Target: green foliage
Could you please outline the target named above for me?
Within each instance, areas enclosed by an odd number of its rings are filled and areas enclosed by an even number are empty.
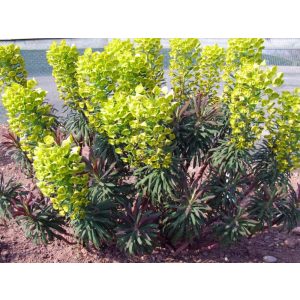
[[[65,103],[71,107],[78,108],[79,96],[77,79],[76,78],[76,69],[79,53],[75,45],[71,46],[67,45],[65,41],[62,41],[59,45],[54,41],[47,52],[47,59],[49,64],[53,69],[53,74],[61,99],[63,99]]]
[[[296,227],[298,224],[300,217],[300,213],[293,198],[291,194],[285,195],[286,197],[283,198],[278,201],[276,214],[275,217],[275,221],[274,223],[278,225],[283,225],[283,228],[287,229],[289,231]]]
[[[286,229],[290,230],[296,226],[300,216],[300,212],[296,208],[296,194],[292,191],[288,193],[285,186],[285,190],[282,188],[279,189],[273,186],[271,188],[265,185],[258,189],[255,193],[251,198],[250,203],[248,209],[249,214],[252,218],[256,219],[261,229],[266,225],[270,227],[276,224],[282,224]]]
[[[109,144],[108,140],[105,136],[98,134],[96,134],[94,138],[93,143],[91,148],[93,152],[95,157],[100,158],[107,161],[109,163],[107,164],[112,164],[116,162],[118,163],[122,163],[122,162],[118,155],[115,151],[115,149],[113,145]]]
[[[205,189],[209,194],[212,198],[210,204],[214,211],[218,214],[229,213],[236,209],[240,202],[243,196],[242,194],[243,182],[239,173],[232,174],[220,172],[218,170],[214,170],[212,175],[206,183],[205,182],[206,187]]]
[[[90,198],[93,203],[101,203],[106,201],[110,201],[116,203],[124,203],[127,194],[130,192],[131,186],[130,184],[122,183],[120,181],[124,176],[126,174],[126,170],[117,167],[117,162],[109,163],[108,161],[101,158],[92,158],[90,161],[86,162],[88,168],[91,175],[91,183],[89,188],[89,192]]]
[[[114,207],[113,203],[108,200],[106,201],[99,202],[96,204],[91,204],[86,208],[85,213],[85,217],[81,219],[75,219],[71,221],[71,226],[73,227],[75,235],[79,242],[86,246],[88,246],[91,242],[98,250],[102,244],[111,242],[113,235],[114,222],[112,216],[112,210]]]
[[[19,195],[15,200],[13,204],[13,215],[16,220],[18,224],[20,224],[24,232],[26,237],[32,240],[37,244],[41,243],[46,244],[51,241],[55,238],[62,238],[59,233],[65,234],[66,232],[62,226],[64,220],[57,216],[56,212],[53,210],[52,206],[47,204],[44,199],[36,199],[32,193],[28,193],[24,195]]]
[[[229,141],[225,139],[219,141],[219,145],[215,148],[211,149],[212,154],[211,157],[212,166],[219,169],[219,173],[229,173],[233,174],[240,173],[245,174],[250,165],[251,159],[250,152],[246,149],[240,149],[236,144],[232,142],[232,140]]]
[[[218,103],[211,102],[208,98],[198,95],[195,99],[186,101],[186,103],[179,108],[176,115],[177,119],[177,123],[175,128],[176,140],[176,147],[175,151],[178,156],[189,163],[192,163],[194,167],[200,165],[209,149],[214,146],[216,137],[222,133],[222,127],[224,127],[224,118]]]
[[[17,83],[24,86],[26,85],[27,73],[25,67],[25,62],[20,52],[20,48],[17,46],[12,44],[7,46],[0,46],[0,92],[7,86],[9,86],[13,83]]]
[[[71,133],[74,139],[75,140],[79,143],[87,145],[91,145],[92,144],[93,132],[89,126],[87,119],[84,114],[81,110],[72,110],[68,115],[64,125],[67,132]]]
[[[197,239],[200,237],[202,227],[203,227],[208,219],[208,215],[211,211],[211,207],[207,203],[211,196],[201,198],[202,191],[200,191],[195,188],[193,189],[189,189],[185,195],[184,195],[174,203],[167,204],[167,210],[165,214],[166,216],[163,222],[163,231],[168,239],[170,240],[173,245],[177,245],[183,242],[193,243]]]
[[[4,139],[3,140],[0,145],[0,150],[12,159],[21,169],[23,173],[30,177],[31,177],[33,172],[32,167],[32,163],[31,161],[26,154],[26,152],[22,150],[22,147],[20,143],[20,140],[14,133],[10,132],[6,132],[8,133],[2,135]]]
[[[1,173],[0,176],[0,218],[6,219],[10,219],[12,216],[12,205],[13,201],[19,193],[21,186],[20,184],[15,183],[13,179],[11,178],[5,182],[3,173]]]
[[[239,207],[234,215],[223,215],[221,221],[215,225],[215,232],[219,239],[226,245],[237,241],[243,237],[249,237],[254,229],[257,225],[256,221],[247,217],[244,213],[243,209]]]
[[[89,203],[88,196],[88,186],[89,176],[85,172],[85,166],[79,153],[80,149],[81,148],[73,146],[71,137],[63,141],[61,145],[56,144],[53,137],[48,136],[44,139],[44,143],[39,143],[34,152],[34,160],[33,164],[36,177],[38,181],[37,185],[45,196],[50,198],[54,209],[57,209],[62,216],[67,215],[71,217],[71,219],[84,218],[85,208]]]
[[[16,83],[12,83],[9,87],[6,88],[2,98],[3,104],[7,111],[8,119],[10,130],[20,138],[20,144],[23,151],[25,152],[29,159],[32,159],[34,149],[39,142],[43,141],[44,137],[49,135],[53,135],[51,128],[55,123],[55,117],[51,115],[51,105],[45,103],[44,100],[46,96],[46,92],[40,89],[34,89],[37,83],[35,80],[28,80],[26,87]]]
[[[145,253],[151,253],[156,245],[156,241],[159,233],[157,220],[160,214],[146,208],[139,198],[133,205],[129,202],[127,206],[125,206],[125,211],[121,213],[120,218],[120,223],[116,230],[117,241],[117,245],[121,250],[130,255],[139,255]]]
[[[146,196],[149,196],[153,204],[156,204],[162,202],[167,202],[173,195],[176,185],[179,181],[178,174],[175,173],[174,167],[163,169],[164,168],[158,169],[154,169],[150,167],[146,166],[135,170],[134,174],[137,178],[135,187],[140,191]]]
[[[290,176],[289,172],[284,172],[280,171],[276,157],[274,152],[267,141],[263,141],[262,143],[256,150],[253,154],[253,172],[257,181],[259,184],[264,183],[270,186],[275,183],[281,186],[287,186],[289,182],[289,176]]]

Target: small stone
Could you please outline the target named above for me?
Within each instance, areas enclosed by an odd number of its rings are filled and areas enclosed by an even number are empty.
[[[263,259],[264,262],[267,263],[276,263],[277,262],[277,258],[273,256],[264,256]]]
[[[299,241],[297,239],[293,238],[288,238],[284,241],[284,245],[290,248],[294,248],[298,245]]]
[[[292,231],[292,233],[296,235],[300,235],[300,227],[295,227]]]

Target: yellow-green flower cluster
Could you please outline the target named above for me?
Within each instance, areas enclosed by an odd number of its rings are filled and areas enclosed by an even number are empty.
[[[78,105],[82,108],[84,108],[84,112],[90,123],[97,131],[101,125],[101,108],[103,103],[111,96],[115,93],[123,93],[127,95],[135,94],[135,87],[142,83],[146,91],[151,92],[155,86],[161,84],[163,73],[163,59],[160,53],[161,50],[160,39],[137,39],[134,46],[129,40],[123,40],[115,39],[106,46],[103,52],[93,52],[88,48],[83,55],[79,57],[77,69],[77,77],[79,88],[79,92],[84,101]]]
[[[267,138],[274,151],[280,169],[283,171],[300,168],[300,90],[296,89],[293,93],[284,91],[277,100],[277,105],[271,112],[271,121],[269,124],[269,134]]]
[[[28,80],[26,87],[17,83],[13,83],[5,89],[2,100],[3,104],[7,111],[9,127],[20,139],[22,150],[26,152],[29,159],[31,159],[33,154],[34,149],[37,144],[42,141],[44,137],[51,134],[51,127],[54,122],[54,118],[50,115],[51,109],[51,105],[44,103],[47,92],[39,88],[35,89],[34,88],[37,84],[35,80]]]
[[[153,82],[153,86],[160,86],[164,79],[164,70],[163,68],[164,58],[161,52],[162,48],[161,42],[159,38],[140,38],[134,39],[135,45],[136,43],[135,50],[135,54],[140,55],[146,56],[146,60],[149,65],[149,68],[147,73],[147,77]]]
[[[230,96],[230,100],[228,106],[230,113],[230,122],[233,137],[232,140],[239,148],[251,148],[257,140],[260,140],[264,131],[268,126],[271,119],[271,114],[274,108],[274,100],[280,95],[274,91],[272,87],[280,86],[283,82],[282,77],[282,73],[277,73],[277,67],[267,68],[261,65],[250,63],[248,63],[241,66],[239,70],[235,74],[235,84]]]
[[[108,54],[113,56],[117,58],[121,58],[124,54],[125,56],[129,53],[134,54],[134,50],[133,43],[131,43],[130,39],[120,40],[122,39],[113,39],[104,47],[104,51]]]
[[[199,69],[197,73],[196,78],[198,78],[197,82],[199,86],[199,92],[203,95],[207,95],[214,99],[217,94],[218,90],[220,86],[221,75],[221,71],[223,70],[225,62],[225,52],[224,48],[220,47],[217,44],[212,46],[205,46],[202,51],[201,56],[199,63]]]
[[[101,114],[100,112],[103,101],[106,101],[109,96],[113,94],[116,88],[117,80],[119,75],[118,68],[118,61],[112,58],[112,56],[104,51],[102,52],[94,52],[90,49],[86,49],[83,55],[79,57],[77,71],[77,76],[79,88],[79,92],[82,98],[84,98],[84,102],[79,103],[80,108],[82,108],[91,126],[97,130],[100,126]]]
[[[85,166],[79,153],[80,149],[79,147],[73,147],[72,140],[71,138],[66,139],[61,145],[57,145],[52,136],[46,136],[43,143],[39,143],[34,152],[34,157],[33,166],[35,170],[36,177],[38,181],[37,185],[45,196],[50,198],[54,209],[58,210],[62,216],[67,215],[71,217],[72,219],[84,217],[85,207],[89,204],[88,195],[88,183],[89,179],[88,174],[85,173]]]
[[[230,113],[229,120],[232,130],[232,142],[236,144],[239,148],[246,149],[254,147],[255,143],[262,139],[267,139],[270,148],[274,151],[280,171],[286,171],[300,167],[300,100],[298,90],[294,93],[287,92],[277,93],[273,88],[283,85],[283,74],[277,72],[276,66],[268,69],[262,61],[263,39],[233,39],[229,41],[229,46],[226,55],[226,64],[224,76],[225,84],[223,98],[228,107]]]
[[[26,85],[27,73],[25,67],[25,62],[20,52],[20,48],[17,46],[12,44],[7,46],[0,46],[0,91],[6,86],[8,86],[14,82],[18,83],[22,85]]]
[[[54,41],[47,52],[47,58],[48,62],[53,69],[52,73],[54,77],[60,96],[65,102],[68,105],[76,108],[78,103],[80,99],[78,92],[78,86],[76,76],[76,69],[79,53],[75,45],[71,46],[67,45],[65,41],[62,41],[59,45]]]
[[[171,128],[171,124],[173,120],[174,112],[178,105],[174,101],[172,93],[168,93],[166,89],[155,88],[151,96],[147,94],[141,85],[136,88],[136,95],[129,95],[122,93],[117,93],[112,97],[103,103],[101,114],[101,124],[100,131],[107,135],[109,139],[109,143],[116,147],[116,152],[121,155],[123,160],[133,166],[136,167],[146,164],[154,168],[168,167],[171,162],[171,153],[168,149],[175,138]]]
[[[234,83],[234,77],[235,73],[243,64],[248,63],[246,64],[255,63],[260,64],[262,61],[262,52],[264,48],[263,44],[264,40],[261,38],[234,38],[228,40],[228,47],[226,53],[226,65],[224,69],[223,79],[225,82],[223,99],[225,102],[229,101],[230,95],[231,90]]]
[[[136,39],[135,44],[130,47],[130,41],[123,41],[115,40],[104,50],[112,54],[113,58],[118,61],[118,69],[119,75],[115,92],[124,92],[128,94],[134,94],[136,87],[140,84],[148,91],[152,91],[154,87],[161,84],[163,77],[163,58],[160,52],[161,48],[160,39],[156,39]],[[118,50],[121,43],[128,45],[122,51]],[[115,46],[117,49],[113,51]]]
[[[199,68],[199,62],[201,51],[200,43],[198,39],[194,38],[190,38],[186,39],[174,38],[176,39],[170,39],[170,76],[172,85],[176,99],[178,99],[183,102],[191,97],[195,96],[195,92],[197,91],[197,80],[196,73]]]
[[[142,84],[146,90],[151,91],[156,85],[160,85],[163,77],[163,58],[160,53],[161,49],[160,39],[137,39],[135,45],[128,40],[123,40],[115,39],[106,46],[103,52],[94,52],[90,49],[87,49],[84,54],[79,58],[77,70],[77,77],[80,95],[87,101],[87,106],[98,107],[97,101],[101,102],[111,95],[115,92],[124,92],[128,94],[133,94],[137,85]]]

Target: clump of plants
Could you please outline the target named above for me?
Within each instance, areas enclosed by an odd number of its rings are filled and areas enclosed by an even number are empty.
[[[290,230],[296,225],[299,218],[299,191],[294,191],[290,182],[292,172],[300,167],[300,90],[278,92],[277,88],[283,84],[283,75],[274,67],[268,67],[262,59],[263,39],[230,39],[226,50],[217,45],[202,47],[199,39],[171,39],[169,71],[171,87],[166,87],[160,39],[113,40],[101,53],[87,48],[82,56],[74,46],[53,43],[47,54],[60,95],[70,114],[65,118],[54,117],[52,107],[45,102],[45,92],[35,87],[35,82],[26,78],[23,60],[17,47],[0,46],[0,74],[4,91],[2,98],[8,115],[10,132],[2,146],[16,158],[28,164],[42,196],[33,202],[15,194],[18,187],[11,182],[0,181],[0,216],[7,218],[21,213],[29,237],[44,241],[61,236],[53,231],[62,232],[61,221],[71,226],[79,242],[86,246],[93,245],[97,248],[107,245],[115,245],[130,256],[153,252],[154,247],[168,245],[176,249],[182,249],[198,242],[209,235],[221,243],[230,244],[263,230],[267,227],[277,225]]]

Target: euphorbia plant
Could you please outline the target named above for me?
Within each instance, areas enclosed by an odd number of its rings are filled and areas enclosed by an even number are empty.
[[[9,76],[3,99],[9,113],[11,129],[20,139],[22,147],[32,160],[39,188],[61,214],[72,219],[71,223],[80,242],[87,245],[91,242],[98,248],[104,243],[109,244],[114,243],[128,254],[139,254],[152,251],[159,242],[181,249],[194,243],[208,233],[225,243],[235,242],[269,226],[282,224],[289,229],[296,225],[299,215],[296,207],[298,199],[290,184],[291,171],[299,167],[300,158],[299,137],[300,91],[278,93],[275,88],[283,84],[283,75],[274,67],[267,67],[262,60],[263,39],[229,39],[227,50],[215,45],[202,48],[199,39],[170,39],[170,89],[165,86],[162,49],[159,39],[113,40],[101,53],[88,48],[81,56],[75,46],[69,46],[64,42],[52,45],[47,55],[62,99],[71,111],[59,132],[65,133],[62,144],[54,128],[54,119],[49,115],[50,107],[43,104],[44,92],[32,88],[32,80],[22,84],[14,83],[14,73],[5,72]],[[43,128],[39,134],[35,128]],[[3,54],[2,62],[8,57]],[[13,66],[5,64],[8,69]]]

